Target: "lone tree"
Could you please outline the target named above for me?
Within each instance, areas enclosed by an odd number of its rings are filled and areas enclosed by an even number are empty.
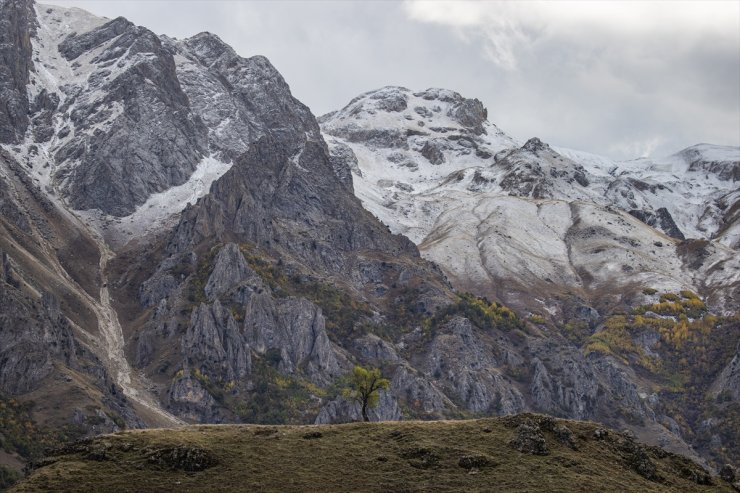
[[[367,410],[375,407],[378,403],[380,389],[388,389],[390,384],[389,380],[381,376],[381,371],[377,368],[365,368],[361,366],[355,366],[349,380],[349,387],[344,389],[343,395],[347,398],[353,399],[361,405],[363,421],[369,421]]]

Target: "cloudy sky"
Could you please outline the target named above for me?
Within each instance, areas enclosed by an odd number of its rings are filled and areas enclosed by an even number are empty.
[[[263,54],[281,71],[295,95],[319,115],[341,107],[357,94],[386,85],[400,85],[414,89],[445,87],[482,100],[489,110],[489,120],[521,141],[536,135],[551,144],[580,149],[624,160],[644,155],[664,156],[698,142],[740,146],[740,1],[589,2],[581,1],[547,2],[342,1],[98,0],[46,0],[57,5],[76,6],[107,17],[121,15],[160,34],[183,38],[206,30],[217,34],[244,56]]]

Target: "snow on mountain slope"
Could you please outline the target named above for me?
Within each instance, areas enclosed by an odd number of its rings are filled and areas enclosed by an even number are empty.
[[[408,89],[400,87],[386,87],[359,96],[341,110],[321,117],[319,121],[332,154],[352,161],[347,165],[355,171],[354,186],[356,194],[367,208],[396,232],[404,234],[418,243],[428,234],[435,218],[441,211],[434,202],[407,200],[411,197],[421,197],[437,188],[442,180],[460,169],[482,167],[497,152],[516,145],[515,141],[486,120],[487,112],[478,100],[466,99],[450,90],[434,89],[414,93]],[[348,145],[351,152],[341,153]]]
[[[739,277],[737,212],[740,148],[700,144],[663,159],[617,162],[597,155],[550,146],[534,138],[521,145],[486,120],[487,112],[477,100],[466,99],[450,90],[434,89],[415,93],[405,88],[387,87],[358,96],[344,108],[319,119],[332,154],[353,170],[354,191],[366,207],[396,233],[405,234],[417,244],[425,257],[438,263],[458,286],[503,299],[510,304],[522,306],[527,295],[538,294],[543,299],[565,290],[587,299],[597,293],[612,290],[617,302],[623,293],[639,293],[643,286],[666,290],[690,289],[713,294],[718,305],[732,299],[732,287]],[[691,263],[676,252],[684,237],[709,240],[700,263]]]
[[[740,177],[740,148],[705,144],[697,144],[668,157],[653,159],[640,159],[616,164],[613,173],[618,180],[633,179],[641,181],[630,191],[635,195],[619,193],[611,195],[614,204],[625,210],[651,208],[655,210],[665,208],[671,215],[677,226],[687,238],[719,239],[724,244],[732,248],[738,248],[738,233],[728,235],[726,229],[734,222],[728,215],[740,199],[738,184]],[[658,187],[658,191],[647,190],[643,183],[651,187]]]
[[[38,25],[30,37],[33,67],[29,79],[30,123],[24,139],[7,150],[27,168],[30,176],[64,209],[68,208],[96,227],[115,247],[149,232],[157,231],[190,203],[206,194],[212,182],[224,174],[253,141],[272,131],[298,152],[306,139],[320,141],[320,130],[308,108],[292,97],[283,78],[265,57],[242,58],[216,36],[205,32],[183,41],[157,35],[122,18],[108,20],[74,8],[33,5]]]
[[[177,81],[174,61],[156,35],[121,18],[110,20],[96,17],[79,9],[34,5],[38,24],[31,37],[33,66],[28,87],[30,124],[23,144],[15,154],[44,185],[50,185],[75,210],[99,209],[109,215],[121,217],[130,214],[151,195],[185,183],[205,154],[204,126],[189,108],[188,100]]]
[[[231,168],[232,164],[223,162],[212,156],[203,159],[185,184],[173,187],[165,191],[151,195],[144,204],[140,206],[130,215],[123,217],[116,217],[110,216],[96,209],[84,211],[78,211],[76,214],[95,227],[98,231],[103,232],[106,242],[115,248],[125,245],[128,241],[164,230],[166,226],[171,226],[176,223],[178,216],[185,206],[195,204],[197,200],[207,194],[211,185]]]
[[[710,280],[712,287],[730,288],[740,272],[740,258],[732,251],[719,246],[711,247],[703,265],[695,270],[685,268],[684,262],[676,253],[678,242],[624,212],[607,209],[589,202],[554,200],[533,200],[503,195],[483,194],[476,196],[460,193],[437,219],[432,232],[419,246],[424,255],[441,265],[456,285],[503,299],[514,306],[532,309],[532,297],[555,300],[558,293],[569,292],[583,299],[591,299],[596,292],[603,302],[609,298],[616,304],[623,293],[638,293],[645,286],[664,292],[675,292],[685,289],[700,291],[708,278],[709,267],[725,274]],[[717,293],[717,302],[728,302],[729,294]],[[546,310],[554,315],[558,305],[545,305]]]

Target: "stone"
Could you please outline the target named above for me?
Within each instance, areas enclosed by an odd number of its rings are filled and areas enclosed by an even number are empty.
[[[181,376],[176,376],[167,390],[167,406],[168,410],[183,418],[196,422],[213,423],[222,423],[228,420],[229,414],[223,410],[219,404],[197,379],[192,376],[190,370],[185,370]]]
[[[724,481],[730,483],[734,483],[736,479],[736,473],[735,469],[732,465],[728,464],[724,464],[720,469],[719,474],[720,478]]]
[[[224,308],[217,299],[212,305],[202,303],[192,312],[190,324],[182,338],[182,352],[188,366],[199,369],[214,380],[221,380],[227,382],[244,378],[249,372],[251,368],[251,356],[250,345],[235,321],[231,312]]]
[[[450,110],[452,118],[463,126],[472,130],[475,134],[479,135],[483,133],[483,124],[487,118],[487,111],[479,99],[463,99]]]
[[[131,213],[152,194],[185,183],[207,151],[207,131],[201,119],[193,113],[190,103],[178,80],[173,54],[163,47],[161,40],[151,32],[122,18],[117,18],[87,33],[69,37],[60,44],[60,52],[70,61],[94,49],[101,49],[100,54],[90,62],[95,68],[115,63],[125,69],[106,75],[105,71],[97,78],[92,77],[85,91],[69,95],[60,111],[65,111],[74,104],[70,119],[75,129],[74,136],[54,153],[59,168],[55,177],[63,182],[62,193],[76,209],[98,209],[113,216],[125,216]],[[88,93],[103,94],[100,98],[89,97]],[[138,53],[150,53],[142,58]]]
[[[558,441],[564,444],[573,450],[578,450],[578,447],[576,443],[575,438],[571,430],[567,426],[563,425],[557,425],[553,427],[552,431]]]
[[[656,481],[660,479],[658,475],[656,466],[649,456],[645,447],[639,444],[632,439],[628,437],[621,440],[618,447],[628,467],[647,479]]]
[[[0,143],[7,144],[21,142],[29,123],[28,116],[29,105],[27,88],[30,72],[33,66],[31,37],[35,32],[36,26],[32,0],[7,0],[0,3],[0,58],[4,62],[0,66]]]
[[[646,210],[633,209],[629,211],[630,214],[646,224],[647,224],[661,230],[669,236],[681,240],[686,240],[683,232],[679,229],[670,213],[664,206],[654,211]]]
[[[431,164],[438,165],[444,163],[445,161],[444,151],[446,147],[442,140],[427,140],[422,148],[420,152]]]
[[[327,139],[327,143],[329,147],[330,157],[330,161],[335,174],[341,183],[350,191],[354,193],[352,178],[352,173],[362,177],[362,172],[360,171],[357,158],[350,146],[335,139]]]
[[[608,430],[601,428],[596,428],[598,429],[594,430],[593,435],[594,439],[599,440],[604,440],[609,434]]]
[[[460,457],[458,461],[458,466],[464,469],[470,470],[475,468],[479,468],[486,467],[492,465],[492,462],[488,456],[482,455],[466,455]]]
[[[143,452],[147,455],[147,461],[151,464],[167,468],[173,470],[180,470],[188,472],[196,472],[205,470],[215,466],[219,463],[218,459],[213,452],[208,449],[199,446],[191,445],[179,445],[175,446],[167,446]]]
[[[312,381],[320,385],[332,383],[342,372],[336,352],[326,333],[325,321],[320,308],[304,298],[294,298],[276,299],[266,292],[261,294],[255,294],[246,306],[244,317],[245,321],[244,340],[257,354],[264,355],[271,350],[275,350],[279,355],[278,368],[282,373],[293,374],[300,370]]]
[[[427,350],[424,371],[427,377],[442,385],[445,390],[459,399],[468,410],[479,413],[505,415],[523,411],[525,406],[523,396],[516,386],[496,368],[501,365],[494,355],[494,346],[481,336],[470,320],[458,316],[453,318],[438,330]]]
[[[222,295],[239,287],[245,282],[258,277],[256,273],[249,267],[237,244],[232,243],[228,243],[221,248],[216,256],[213,268],[205,286],[204,291],[209,300],[214,300]]]
[[[549,455],[549,450],[544,436],[539,426],[531,420],[527,420],[517,426],[516,430],[517,436],[509,441],[509,446],[520,452],[535,455]]]

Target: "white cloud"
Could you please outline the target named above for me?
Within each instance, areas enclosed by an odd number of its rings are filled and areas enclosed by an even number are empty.
[[[405,14],[414,22],[452,33],[491,67],[490,79],[497,84],[477,96],[493,103],[492,112],[502,127],[520,138],[535,135],[568,146],[594,149],[614,157],[629,158],[652,153],[669,153],[699,141],[738,145],[740,137],[740,3],[735,1],[641,1],[503,1],[497,2],[407,0],[403,5]]]

